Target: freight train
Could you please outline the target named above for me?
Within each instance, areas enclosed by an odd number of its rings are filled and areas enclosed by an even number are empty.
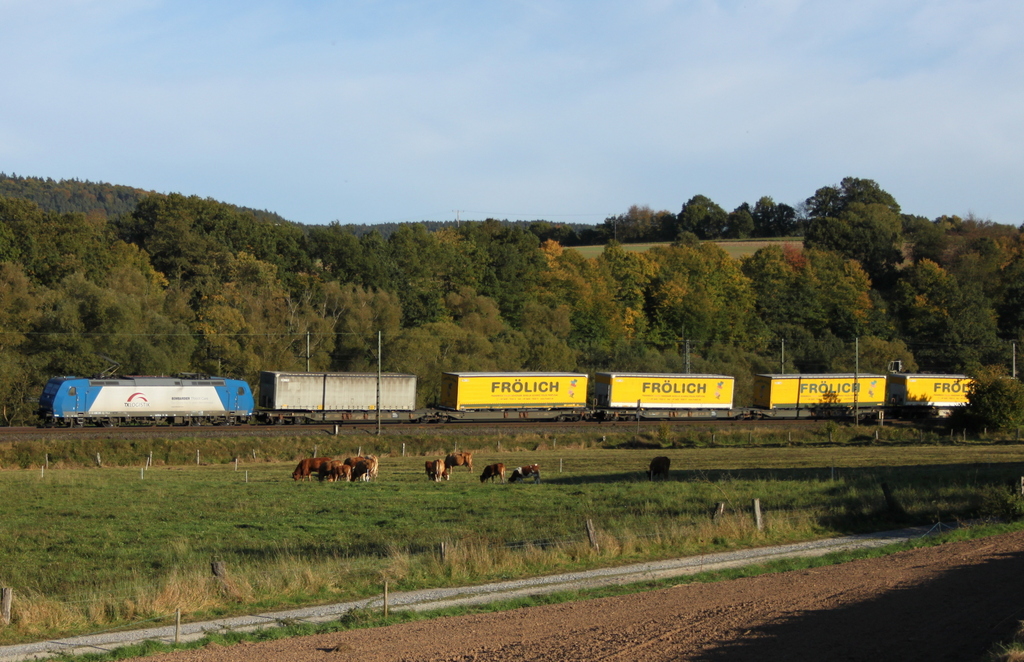
[[[172,424],[282,424],[372,422],[538,421],[691,420],[881,416],[900,418],[948,416],[954,408],[966,405],[971,378],[960,374],[755,374],[752,407],[734,407],[735,378],[727,375],[596,372],[591,394],[588,374],[544,372],[443,372],[438,407],[416,408],[417,376],[409,374],[280,372],[266,371],[260,374],[258,407],[247,382],[217,377],[52,378],[43,390],[38,414],[43,425],[118,425],[165,422]]]

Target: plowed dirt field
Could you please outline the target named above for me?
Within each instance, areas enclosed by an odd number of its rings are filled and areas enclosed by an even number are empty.
[[[375,629],[159,655],[160,662],[313,662],[321,660],[475,662],[522,660],[551,662],[613,660],[632,662],[680,660],[764,661],[769,660],[976,660],[1011,634],[1024,615],[1024,532],[965,542],[954,543],[835,566],[710,584],[693,584],[634,595],[481,615],[455,617]]]

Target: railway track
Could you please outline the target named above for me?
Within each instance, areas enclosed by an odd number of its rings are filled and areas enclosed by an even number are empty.
[[[419,423],[389,423],[381,425],[381,434],[390,436],[428,433],[457,436],[467,435],[506,434],[518,432],[551,432],[604,434],[612,432],[650,432],[666,425],[674,429],[698,429],[725,431],[764,429],[808,429],[824,423],[815,419],[766,420],[694,420],[663,422],[659,421],[564,422],[544,421],[503,423],[489,422]],[[166,425],[107,427],[0,427],[0,441],[64,438],[143,438],[153,436],[168,437],[300,436],[317,435],[377,435],[376,423],[341,424],[269,425],[172,426]]]

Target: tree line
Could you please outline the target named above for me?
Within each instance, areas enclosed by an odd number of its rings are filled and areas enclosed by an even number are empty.
[[[691,197],[678,214],[638,207],[590,228],[491,220],[440,225],[402,224],[383,232],[341,225],[303,226],[270,214],[193,196],[145,193],[124,213],[61,211],[24,196],[0,195],[0,419],[9,424],[29,422],[44,381],[54,375],[210,373],[256,381],[259,370],[375,370],[377,331],[383,332],[383,369],[419,375],[421,405],[435,404],[442,370],[581,370],[724,373],[737,376],[737,405],[748,404],[755,372],[795,372],[884,371],[890,360],[901,360],[905,370],[978,373],[988,366],[1008,367],[1012,343],[1024,334],[1024,239],[1020,228],[954,216],[928,219],[903,213],[895,200],[872,180],[849,178],[818,190],[794,209],[762,197],[754,206],[724,214],[704,196]],[[771,243],[747,259],[735,260],[711,240],[749,229],[791,239]],[[603,236],[604,252],[590,259],[570,247],[584,236]],[[644,252],[629,251],[625,243],[643,238],[666,241]]]

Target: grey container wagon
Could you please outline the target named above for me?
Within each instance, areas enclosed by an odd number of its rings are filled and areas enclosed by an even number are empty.
[[[270,423],[343,422],[374,421],[377,417],[377,373],[328,373],[263,371],[260,375],[258,407],[257,417],[262,421]],[[412,421],[421,419],[425,412],[416,409],[417,376],[410,374],[385,373],[380,375],[380,417],[390,421]]]

